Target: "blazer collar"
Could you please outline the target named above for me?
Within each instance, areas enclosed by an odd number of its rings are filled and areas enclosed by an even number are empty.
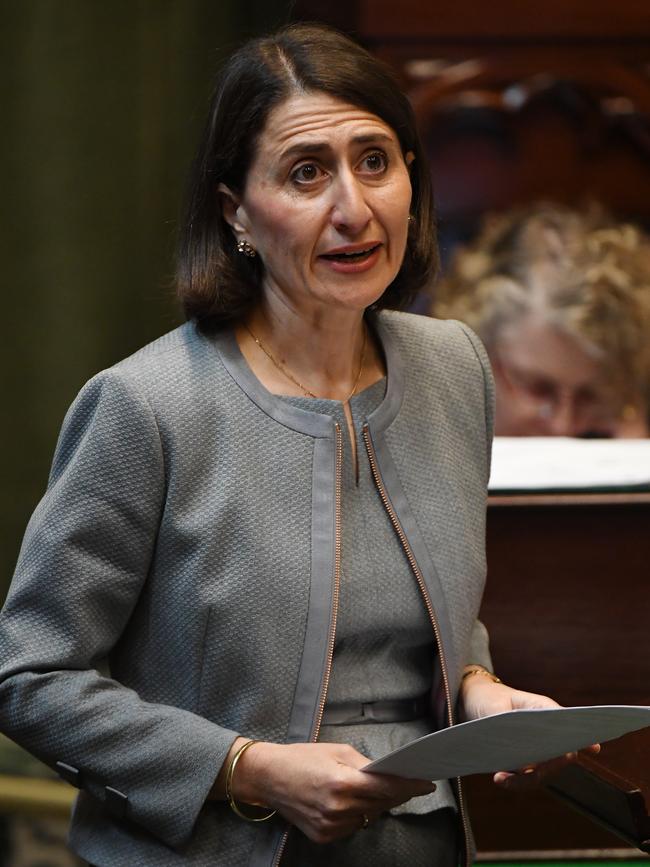
[[[215,346],[228,373],[245,394],[264,412],[280,424],[313,437],[332,437],[334,422],[330,416],[293,406],[267,390],[254,374],[241,352],[232,329],[227,329],[209,338]],[[381,314],[369,312],[366,316],[369,325],[377,336],[383,350],[387,371],[387,387],[383,400],[367,419],[374,432],[380,432],[386,429],[396,417],[401,407],[404,389],[404,378],[403,363],[394,339]]]

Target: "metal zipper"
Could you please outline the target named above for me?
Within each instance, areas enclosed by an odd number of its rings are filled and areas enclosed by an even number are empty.
[[[448,725],[452,726],[454,722],[448,674],[438,621],[421,571],[413,553],[409,542],[386,492],[381,474],[378,465],[374,448],[367,423],[363,425],[362,433],[371,469],[372,475],[381,499],[399,539],[415,577],[424,601],[427,612],[432,625],[438,649],[446,700]],[[465,864],[469,865],[471,860],[469,845],[469,827],[462,788],[461,779],[457,778],[458,801],[464,837],[465,851]]]
[[[342,432],[340,424],[336,421],[335,426],[336,452],[335,473],[335,550],[331,624],[328,639],[327,662],[322,686],[317,718],[310,740],[314,743],[318,738],[325,706],[327,693],[331,671],[337,619],[340,587],[342,540],[341,519],[342,462],[343,458]]]
[[[341,502],[343,447],[341,425],[335,421],[335,446],[336,450],[335,467],[335,549],[331,623],[328,637],[327,660],[321,690],[316,720],[310,738],[310,742],[316,742],[319,734],[325,707],[331,671],[334,648],[340,589],[342,539],[341,524]],[[290,829],[286,829],[277,849],[276,855],[272,863],[272,867],[279,865],[286,845]]]

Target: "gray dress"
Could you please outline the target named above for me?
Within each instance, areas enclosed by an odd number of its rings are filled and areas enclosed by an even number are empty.
[[[342,485],[342,571],[335,647],[326,707],[352,701],[362,702],[417,698],[430,691],[436,650],[431,625],[416,581],[374,484],[361,432],[365,417],[381,403],[386,385],[385,378],[352,398],[350,404],[357,438],[358,482],[355,476],[347,424],[340,401],[292,397],[285,400],[304,409],[336,417],[344,433],[344,455]],[[298,831],[291,831],[281,867],[315,867],[335,864],[339,867],[373,862],[373,867],[408,864],[412,867],[440,867],[457,864],[457,828],[454,799],[448,781],[439,781],[436,793],[409,801],[373,822],[369,828],[333,845],[315,845]],[[408,722],[321,726],[320,741],[349,743],[371,760],[433,730],[433,721],[428,717]]]

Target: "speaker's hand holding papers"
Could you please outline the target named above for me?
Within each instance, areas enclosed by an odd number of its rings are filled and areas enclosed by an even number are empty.
[[[496,682],[480,674],[464,677],[461,684],[460,701],[462,717],[466,720],[478,719],[515,710],[548,709],[561,707],[558,703],[547,696],[516,689],[500,682]],[[499,770],[494,777],[494,782],[506,788],[519,790],[533,788],[539,785],[545,777],[557,772],[560,768],[576,759],[578,752],[570,752],[562,756],[543,762],[531,763],[515,770]],[[596,754],[600,749],[600,744],[593,744],[586,749]]]
[[[650,726],[650,706],[606,706],[585,707],[555,707],[513,710],[464,722],[422,737],[367,765],[363,770],[435,780],[481,773],[505,773],[510,769],[521,769],[519,776],[531,776],[522,772],[527,768],[621,736],[630,732]]]

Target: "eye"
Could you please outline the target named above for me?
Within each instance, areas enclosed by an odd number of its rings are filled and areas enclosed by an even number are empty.
[[[377,151],[373,151],[365,155],[359,164],[362,171],[372,174],[381,174],[388,168],[388,158],[384,151]]]
[[[307,162],[301,164],[292,170],[290,177],[293,183],[301,185],[305,185],[312,184],[320,179],[324,174],[323,170],[316,164]]]

